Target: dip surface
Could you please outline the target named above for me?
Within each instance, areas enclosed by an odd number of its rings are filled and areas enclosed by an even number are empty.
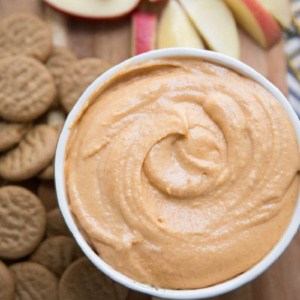
[[[262,259],[278,241],[289,223],[294,209],[298,191],[299,152],[297,139],[292,123],[282,106],[271,94],[258,84],[230,70],[208,62],[184,58],[172,59],[157,59],[129,67],[115,76],[91,98],[73,126],[67,149],[65,172],[70,208],[78,223],[99,256],[116,270],[137,281],[158,287],[176,289],[195,289],[218,283],[233,277],[247,270]]]

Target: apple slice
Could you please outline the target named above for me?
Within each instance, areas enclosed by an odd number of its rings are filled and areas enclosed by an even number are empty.
[[[204,49],[203,43],[196,30],[190,21],[181,7],[176,0],[170,0],[167,5],[163,11],[160,21],[158,31],[158,37],[157,44],[158,48],[181,47],[192,47]]]
[[[239,25],[263,47],[266,48],[270,48],[280,40],[282,35],[281,29],[277,23],[264,7],[260,3],[258,0],[225,0],[226,3],[232,11]]]
[[[179,0],[183,7],[198,30],[200,34],[204,39],[210,49],[238,58],[240,50],[237,28],[235,21],[231,12],[222,0]]]
[[[151,13],[134,13],[132,16],[132,56],[147,52],[154,49],[155,43],[156,16]]]
[[[54,9],[67,15],[85,19],[100,20],[116,19],[124,16],[128,15],[137,8],[141,1],[142,0],[44,0],[45,3]]]
[[[292,24],[292,16],[290,4],[289,0],[259,0],[259,1],[267,11],[273,15],[273,16],[279,23],[283,28],[289,29]]]

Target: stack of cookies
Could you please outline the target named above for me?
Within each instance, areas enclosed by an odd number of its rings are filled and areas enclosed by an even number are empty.
[[[99,271],[86,259],[68,230],[58,208],[53,179],[53,162],[57,141],[66,116],[89,84],[109,68],[109,64],[97,58],[78,59],[69,49],[52,45],[51,33],[45,22],[31,15],[17,14],[0,21],[0,227],[0,300],[17,299],[23,300],[48,299],[112,299],[125,300],[128,291],[108,278]]]

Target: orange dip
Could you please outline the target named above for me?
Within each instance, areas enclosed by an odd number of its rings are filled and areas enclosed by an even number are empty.
[[[71,210],[99,256],[116,270],[137,281],[158,287],[176,289],[192,289],[204,287],[224,281],[246,271],[263,258],[279,240],[291,219],[298,193],[299,150],[297,138],[292,124],[282,105],[265,89],[253,81],[223,67],[197,59],[178,58],[174,59],[155,59],[129,67],[119,73],[94,94],[73,126],[67,152],[65,173]]]

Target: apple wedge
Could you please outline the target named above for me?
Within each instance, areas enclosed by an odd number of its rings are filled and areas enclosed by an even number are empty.
[[[156,16],[151,13],[134,13],[132,16],[132,56],[147,52],[154,49],[155,45],[155,40],[156,20]]]
[[[238,23],[246,32],[264,48],[270,48],[280,40],[282,35],[281,29],[277,23],[264,7],[260,3],[258,0],[224,0],[229,7],[232,11]]]
[[[179,0],[179,1],[185,10],[210,49],[229,55],[239,59],[240,49],[237,27],[233,16],[231,12],[222,0]]]
[[[267,11],[273,15],[273,16],[279,23],[283,28],[289,29],[292,23],[292,14],[289,0],[259,0],[259,1]]]
[[[163,11],[160,21],[158,31],[157,46],[158,48],[181,47],[192,47],[204,49],[203,43],[196,30],[179,4],[176,0],[169,0],[169,1]]]
[[[84,19],[99,20],[104,20],[115,19],[129,15],[132,12],[137,8],[141,1],[142,0],[43,0],[47,5],[58,11],[67,15],[76,17]]]

